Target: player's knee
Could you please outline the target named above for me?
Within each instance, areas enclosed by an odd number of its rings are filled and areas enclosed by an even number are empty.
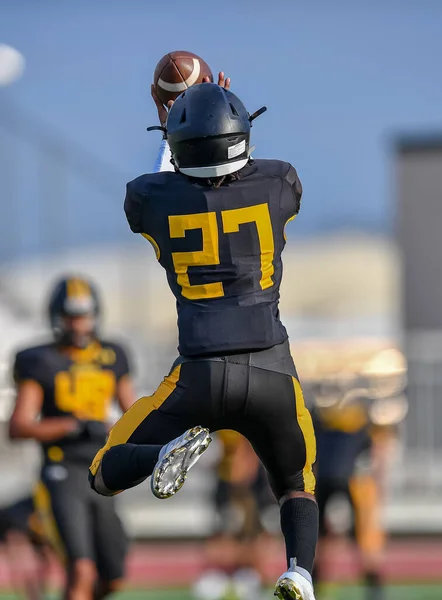
[[[292,473],[277,477],[271,477],[270,480],[272,489],[275,496],[280,505],[290,498],[301,497],[305,497],[310,499],[314,499],[315,483],[315,479],[311,471],[306,472],[304,469]]]
[[[71,576],[70,578],[73,586],[78,587],[91,589],[95,584],[97,577],[97,570],[95,565],[93,561],[89,559],[77,559],[73,564],[70,570],[71,572]]]
[[[291,499],[300,498],[304,498],[312,501],[316,503],[315,495],[309,492],[301,491],[290,491],[285,494],[279,498],[279,505],[281,506],[286,502]]]
[[[89,470],[89,482],[92,489],[99,494],[105,496],[112,496],[116,494],[116,492],[110,489],[105,485],[102,474],[101,463],[95,475],[93,475]]]

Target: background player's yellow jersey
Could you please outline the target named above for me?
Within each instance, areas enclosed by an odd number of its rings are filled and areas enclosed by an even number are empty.
[[[130,371],[125,351],[119,345],[109,342],[92,342],[86,349],[72,349],[67,353],[54,343],[34,347],[23,350],[16,355],[14,367],[14,378],[17,383],[27,380],[32,380],[39,384],[43,393],[42,417],[73,416],[88,423],[80,437],[71,438],[67,437],[53,442],[42,444],[45,459],[51,462],[59,462],[65,460],[79,461],[89,464],[96,452],[104,443],[107,433],[107,425],[112,401],[115,395],[117,381]]]

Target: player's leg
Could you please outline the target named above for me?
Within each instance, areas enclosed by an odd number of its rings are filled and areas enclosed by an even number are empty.
[[[214,497],[216,516],[216,533],[206,542],[206,566],[194,586],[194,595],[197,600],[211,600],[230,597],[240,600],[255,600],[261,596],[262,577],[259,542],[261,530],[257,497],[254,486],[258,478],[260,463],[249,443],[244,437],[234,431],[220,431],[218,437],[222,442],[223,456],[216,468],[217,482],[216,493]]]
[[[350,500],[352,504],[354,515],[355,536],[360,555],[361,564],[367,591],[367,600],[384,600],[384,591],[381,572],[385,542],[385,534],[382,527],[381,518],[381,508],[378,488],[375,479],[369,474],[361,474],[356,476],[350,481],[349,488]]]
[[[120,519],[116,513],[114,498],[105,498],[96,494],[89,489],[93,523],[93,533],[97,566],[99,578],[95,593],[95,600],[100,600],[109,594],[120,590],[124,584],[125,563],[128,547],[128,541]]]
[[[222,384],[222,364],[210,361],[192,361],[176,365],[152,396],[141,398],[128,410],[112,428],[106,444],[97,454],[90,468],[90,481],[93,489],[103,495],[112,495],[141,483],[155,471],[152,481],[154,493],[159,497],[167,497],[181,486],[187,472],[207,446],[209,441],[208,430],[213,429],[212,398],[214,372],[219,373],[219,388]]]
[[[23,596],[29,600],[40,600],[42,597],[42,588],[40,574],[38,557],[27,535],[22,530],[11,529],[6,533],[4,541],[6,554],[8,561],[12,586],[14,590],[19,596]]]
[[[245,438],[241,437],[231,463],[231,499],[233,506],[239,517],[239,527],[236,532],[237,554],[237,562],[233,576],[234,590],[240,600],[247,600],[259,598],[262,593],[262,583],[264,579],[264,574],[262,558],[262,545],[264,531],[261,520],[259,494],[262,486],[267,478],[263,471],[262,466],[251,445]]]
[[[293,368],[293,374],[285,374],[290,369],[286,358],[279,361],[278,354],[283,353],[283,347],[268,351],[267,363],[276,371],[270,371],[263,368],[251,368],[249,383],[249,396],[244,418],[238,425],[251,442],[267,470],[272,488],[280,506],[282,530],[285,538],[288,569],[277,583],[276,593],[281,598],[291,598],[305,600],[313,600],[312,572],[318,533],[318,508],[314,497],[315,481],[312,468],[316,457],[316,445],[311,417],[305,406],[302,390]],[[263,353],[259,358],[262,363],[265,357]],[[275,356],[272,360],[272,351]]]
[[[34,510],[32,498],[30,497],[17,502],[13,505],[2,510],[0,520],[6,556],[8,563],[12,586],[20,596],[22,595],[30,600],[38,600],[43,597],[45,578],[45,567],[40,554],[42,541],[30,528],[31,520]]]
[[[64,479],[57,479],[62,475],[62,470],[53,471],[51,466],[43,468],[42,482],[36,494],[36,506],[41,520],[53,547],[56,548],[66,568],[66,583],[65,596],[66,600],[92,600],[97,577],[93,544],[91,535],[92,525],[84,494],[84,468],[70,465],[68,469],[62,467],[65,471]]]

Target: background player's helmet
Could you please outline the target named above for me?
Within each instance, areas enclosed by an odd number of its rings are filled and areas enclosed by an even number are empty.
[[[97,290],[90,282],[83,278],[71,276],[61,279],[54,287],[51,294],[48,308],[50,324],[56,343],[67,346],[87,347],[91,340],[97,336],[97,329],[100,306]],[[87,334],[79,336],[66,324],[66,317],[79,317],[82,316],[92,316],[94,323],[92,330]]]
[[[190,87],[176,99],[168,115],[166,127],[166,135],[171,151],[174,163],[180,172],[186,175],[199,178],[211,178],[231,174],[243,168],[248,163],[251,121],[259,114],[250,117],[243,103],[231,92],[213,83],[204,83]],[[266,109],[261,109],[260,115]]]

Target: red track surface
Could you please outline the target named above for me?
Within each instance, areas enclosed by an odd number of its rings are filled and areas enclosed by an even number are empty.
[[[128,562],[128,579],[130,585],[141,587],[165,587],[184,586],[194,581],[204,566],[203,545],[195,543],[185,544],[172,543],[162,544],[137,544],[132,547]],[[392,581],[442,581],[442,541],[413,540],[391,542],[387,549],[383,563],[383,569],[386,579]],[[358,579],[358,565],[357,558],[347,544],[339,542],[328,562],[329,577],[334,580],[345,581]],[[286,567],[283,550],[280,544],[269,542],[266,562],[266,575],[270,582],[274,581]],[[0,587],[7,587],[9,580],[7,565],[3,556],[0,556]],[[50,576],[52,583],[58,585],[62,580],[62,571],[55,561],[51,566]]]

